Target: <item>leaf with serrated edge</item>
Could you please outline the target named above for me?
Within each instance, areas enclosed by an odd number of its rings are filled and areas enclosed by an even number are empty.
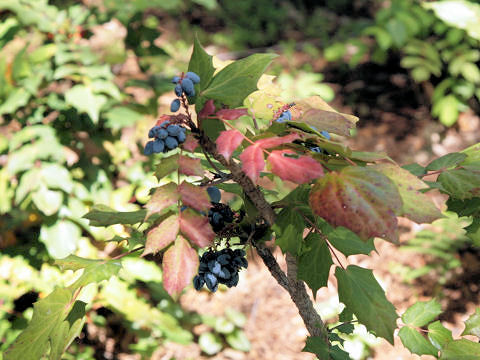
[[[284,156],[287,154],[296,154],[290,150],[275,150],[270,153],[267,160],[271,166],[271,171],[283,180],[287,180],[299,184],[309,183],[311,181],[322,176],[323,176],[323,169],[320,163],[308,156],[300,156],[296,158]]]
[[[255,144],[250,146],[245,149],[239,157],[242,162],[242,169],[245,173],[252,181],[255,185],[259,177],[260,173],[265,167],[265,163],[262,149],[259,145]]]
[[[429,171],[437,171],[443,169],[447,169],[455,166],[459,164],[468,157],[466,156],[468,155],[461,153],[450,153],[446,155],[434,160],[429,164],[427,165],[426,170]]]
[[[87,266],[84,270],[82,274],[69,288],[73,291],[83,286],[85,286],[93,282],[99,282],[110,279],[113,275],[117,275],[122,266],[120,260],[111,260],[107,261],[104,261]]]
[[[216,235],[215,234],[211,226],[207,217],[198,214],[191,210],[187,209],[180,214],[180,230],[187,238],[198,246],[202,248],[211,245]]]
[[[219,136],[216,140],[217,149],[220,154],[228,161],[235,150],[242,142],[245,137],[237,130],[231,129],[233,130],[222,131]]]
[[[419,327],[423,326],[432,321],[442,312],[440,304],[433,299],[427,302],[418,302],[408,308],[402,316],[402,320],[405,324],[410,326]]]
[[[208,85],[211,80],[214,73],[215,69],[213,65],[213,57],[206,52],[201,45],[199,41],[197,36],[195,36],[194,43],[193,51],[189,62],[188,71],[196,73],[200,78],[200,83],[196,85],[197,89],[197,92],[204,89]]]
[[[461,169],[455,169],[446,171],[440,174],[437,180],[443,187],[446,191],[454,197],[462,200],[480,196],[480,171]]]
[[[291,133],[291,134],[281,137],[273,137],[256,140],[254,144],[259,146],[263,149],[267,149],[279,146],[286,143],[290,143],[300,138],[300,135],[297,133]]]
[[[441,350],[448,342],[453,341],[452,332],[443,326],[440,321],[436,321],[428,325],[428,337],[430,341],[437,349]]]
[[[33,317],[27,327],[17,338],[4,354],[4,360],[39,360],[47,350],[49,341],[52,333],[65,319],[71,307],[72,291],[64,288],[57,288],[49,295],[34,304]]]
[[[330,252],[325,240],[324,241],[319,234],[313,233],[305,238],[305,244],[309,249],[305,252],[302,253],[298,260],[298,270],[297,274],[298,278],[306,282],[306,283],[312,290],[314,299],[319,288],[327,285],[330,267],[333,263]]]
[[[403,326],[400,330],[398,334],[403,344],[411,353],[421,355],[427,355],[438,356],[438,350],[431,344],[417,331],[407,326]]]
[[[383,337],[393,345],[393,334],[396,324],[397,315],[394,307],[387,299],[383,290],[376,280],[371,270],[365,269],[354,265],[350,265],[345,269],[337,267],[335,273],[338,283],[338,288],[339,300],[343,303],[354,313],[361,324],[365,325],[368,330],[375,332],[376,336]]]
[[[199,259],[196,252],[182,236],[178,236],[173,246],[170,247],[165,253],[163,257],[163,284],[165,289],[172,297],[177,298],[183,289],[190,284],[197,271],[199,264]]]
[[[203,177],[204,173],[204,170],[201,164],[201,160],[198,158],[192,158],[187,156],[181,155],[180,155],[178,159],[179,172],[182,174],[189,176],[198,176]]]
[[[471,315],[465,322],[465,329],[462,333],[461,335],[473,335],[479,338],[480,338],[480,308],[477,308],[474,314]]]
[[[216,112],[216,117],[223,120],[235,120],[242,116],[247,115],[248,115],[248,112],[246,108],[238,108],[236,109],[222,109]]]
[[[140,210],[129,212],[120,212],[113,209],[105,205],[99,204],[93,206],[89,212],[82,217],[88,219],[91,226],[108,226],[116,224],[135,224],[143,221],[146,214],[146,210]]]
[[[162,159],[160,163],[156,166],[155,175],[156,176],[158,180],[160,180],[164,177],[174,172],[176,172],[179,166],[179,154],[174,154],[170,156]]]
[[[61,259],[57,259],[54,261],[54,265],[58,265],[62,271],[69,270],[78,270],[84,268],[93,264],[96,264],[103,261],[104,260],[98,260],[90,259],[79,257],[75,255],[70,255],[65,258]]]
[[[182,149],[183,149],[190,152],[194,152],[194,151],[199,145],[198,141],[193,135],[189,134],[188,134],[184,143],[181,145]]]
[[[466,339],[462,339],[458,340],[455,340],[448,343],[446,345],[441,351],[440,360],[476,360],[480,359],[480,344]]]
[[[145,245],[145,249],[142,256],[149,254],[154,254],[158,252],[166,247],[175,240],[178,234],[179,230],[179,218],[177,214],[176,214],[169,217],[163,221],[157,226],[152,229],[147,233],[147,237]]]
[[[404,216],[417,223],[430,223],[439,218],[444,217],[430,198],[425,194],[424,194],[419,190],[429,188],[426,184],[408,171],[396,165],[383,163],[385,164],[381,164],[373,165],[372,167],[392,180],[396,186],[403,202],[403,206],[401,210],[397,215]]]
[[[180,195],[183,204],[199,211],[207,211],[211,206],[208,194],[206,188],[193,185],[184,181],[178,187],[178,192]]]
[[[173,183],[169,183],[159,187],[157,187],[153,195],[150,199],[145,206],[147,209],[147,213],[144,219],[148,219],[152,214],[160,212],[168,207],[177,203],[181,194],[177,190],[177,186]]]
[[[320,178],[312,189],[309,199],[310,205],[315,214],[323,218],[334,226],[343,226],[353,231],[361,238],[365,240],[375,236],[380,237],[392,242],[398,242],[397,219],[395,215],[402,208],[402,200],[393,182],[386,176],[374,170],[357,166],[358,167],[348,167],[339,172],[331,172]]]

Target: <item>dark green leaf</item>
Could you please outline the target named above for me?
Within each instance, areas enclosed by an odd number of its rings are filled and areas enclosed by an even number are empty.
[[[440,174],[437,181],[441,184],[447,193],[454,197],[462,200],[480,196],[480,171],[461,169],[455,169],[446,171]]]
[[[201,92],[201,96],[220,101],[224,104],[233,108],[241,106],[245,97],[257,89],[257,84],[258,80],[268,66],[277,55],[273,54],[253,54],[246,58],[234,62],[228,65],[215,75],[209,85]]]
[[[453,341],[452,332],[443,326],[440,321],[436,321],[428,325],[428,337],[430,341],[436,348],[440,350],[445,347],[448,342]]]
[[[305,346],[302,350],[302,352],[309,352],[315,354],[321,360],[328,360],[330,359],[329,352],[329,345],[320,337],[309,337],[311,336],[307,337]]]
[[[129,212],[120,212],[116,211],[105,205],[98,204],[100,205],[96,205],[86,214],[82,217],[89,220],[91,226],[109,226],[115,224],[134,224],[142,222],[144,219],[146,214],[146,210],[140,210]]]
[[[296,211],[289,208],[284,208],[278,215],[272,228],[275,232],[276,236],[276,244],[281,248],[283,253],[289,252],[293,255],[297,255],[299,253],[303,240],[303,232],[305,225],[303,217]]]
[[[410,326],[419,327],[423,326],[432,321],[442,312],[440,304],[433,299],[427,302],[418,302],[408,308],[402,316],[402,320],[405,324]]]
[[[429,171],[436,171],[444,169],[448,169],[458,165],[468,156],[462,153],[450,153],[446,155],[432,161],[431,163],[427,165],[426,170]]]
[[[330,252],[324,239],[322,239],[320,235],[316,233],[312,233],[305,238],[305,247],[308,249],[302,253],[298,260],[298,271],[297,275],[299,279],[304,280],[311,289],[314,297],[314,299],[319,288],[327,285],[330,267],[333,263]]]
[[[440,360],[478,360],[480,357],[480,344],[466,339],[462,339],[458,340],[455,340],[448,343],[446,345],[441,352]]]
[[[200,43],[197,36],[195,36],[193,50],[192,55],[189,62],[188,71],[196,73],[200,78],[200,83],[196,86],[196,90],[198,94],[201,90],[205,89],[210,82],[214,73],[215,69],[213,66],[213,57],[208,54],[203,48]]]
[[[409,349],[411,353],[422,355],[429,355],[438,356],[438,350],[433,346],[417,331],[407,326],[405,326],[400,329],[399,334],[398,334],[404,346]]]
[[[473,335],[479,338],[480,338],[480,308],[477,308],[475,313],[470,316],[465,322],[465,329],[462,333],[461,335]]]
[[[418,177],[423,175],[426,174],[426,168],[416,163],[411,163],[413,164],[408,164],[401,167],[414,175]]]
[[[348,229],[340,226],[334,229],[327,223],[323,223],[325,224],[319,226],[326,235],[329,241],[332,245],[346,256],[358,254],[363,254],[368,255],[375,250],[374,239],[370,238],[366,242],[361,239],[354,233]]]
[[[397,315],[394,307],[387,299],[383,290],[376,280],[371,270],[366,269],[353,265],[349,265],[346,270],[337,267],[335,273],[338,283],[339,300],[347,306],[356,316],[360,323],[364,324],[369,331],[373,331],[377,336],[382,337],[393,344],[393,332],[396,327],[396,323]]]

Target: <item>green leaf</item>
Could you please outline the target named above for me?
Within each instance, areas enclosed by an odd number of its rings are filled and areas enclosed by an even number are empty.
[[[221,338],[217,335],[210,332],[206,332],[206,333],[201,334],[198,341],[200,347],[202,351],[209,355],[213,355],[219,352],[222,348],[222,343]]]
[[[432,112],[434,116],[438,116],[442,124],[449,127],[456,123],[459,113],[458,105],[459,107],[459,102],[456,97],[452,94],[446,96],[435,102],[433,107]]]
[[[448,343],[446,345],[441,351],[440,360],[478,360],[480,357],[480,344],[466,339],[462,339],[458,340],[455,340]]]
[[[366,269],[353,265],[349,265],[346,270],[337,267],[335,273],[338,283],[339,300],[347,306],[356,316],[360,323],[364,324],[369,331],[373,331],[377,336],[382,337],[393,344],[393,334],[396,324],[397,315],[394,307],[387,299],[383,290],[376,280],[371,270]]]
[[[54,261],[54,265],[58,265],[62,271],[69,270],[77,270],[88,267],[88,266],[102,262],[104,261],[102,260],[89,259],[85,258],[79,257],[75,255],[70,255],[65,258],[61,259],[57,259]]]
[[[82,217],[89,220],[91,226],[109,226],[115,224],[134,224],[138,223],[143,222],[146,214],[146,210],[140,210],[129,212],[120,212],[113,209],[105,205],[99,204],[93,206],[91,210],[86,214]]]
[[[17,109],[26,105],[29,100],[31,95],[23,88],[17,88],[10,92],[7,98],[1,103],[0,108],[0,116],[6,114],[14,114]]]
[[[467,158],[467,155],[463,153],[450,153],[446,155],[434,160],[429,164],[427,165],[426,170],[429,171],[435,171],[452,168],[458,165],[464,160]]]
[[[411,353],[421,355],[427,355],[438,356],[438,350],[433,346],[417,331],[407,326],[405,326],[400,329],[399,334],[398,334],[404,346],[409,349]]]
[[[215,75],[208,87],[201,92],[201,96],[206,98],[220,101],[224,104],[233,108],[241,106],[245,97],[257,89],[257,83],[260,77],[272,61],[277,55],[273,54],[253,54],[246,58],[234,62],[228,65]]]
[[[84,85],[76,85],[65,93],[65,98],[66,102],[74,107],[80,113],[84,112],[88,114],[93,122],[96,123],[98,122],[101,108],[106,104],[107,100],[106,96],[97,94],[95,94],[91,88]]]
[[[284,208],[278,215],[272,228],[275,232],[276,236],[276,243],[281,249],[283,253],[289,252],[293,255],[297,255],[299,252],[303,242],[303,231],[305,227],[304,219],[298,211],[293,210],[290,208]]]
[[[238,327],[244,327],[246,323],[247,320],[245,316],[242,312],[238,311],[235,310],[231,308],[228,308],[225,310],[225,314],[228,319]]]
[[[219,317],[215,319],[214,330],[219,333],[225,334],[229,334],[233,332],[235,329],[235,325],[224,317]]]
[[[402,210],[396,215],[404,216],[417,223],[430,223],[437,219],[442,217],[441,213],[430,198],[420,191],[429,187],[426,184],[408,171],[403,169],[396,165],[384,163],[375,165],[374,164],[373,168],[388,177],[396,185],[403,202]]]
[[[440,321],[436,321],[428,325],[428,337],[430,341],[436,348],[440,350],[445,347],[448,342],[453,341],[452,332],[443,326]]]
[[[51,225],[43,224],[41,228],[39,240],[43,242],[52,258],[64,258],[76,250],[78,242],[81,236],[81,229],[74,223],[67,220],[59,219],[57,222]]]
[[[326,225],[333,230],[326,233],[327,237],[329,241],[335,248],[341,252],[346,256],[358,254],[363,254],[368,255],[375,250],[374,239],[372,238],[368,239],[366,242],[361,239],[354,233],[348,229],[341,226],[333,229],[327,224]],[[326,228],[322,227],[322,231]]]
[[[355,233],[362,239],[366,240],[375,236],[380,237],[392,242],[398,242],[397,221],[395,214],[399,212],[402,207],[402,200],[396,186],[388,177],[368,167],[347,167],[339,172],[331,172],[320,178],[310,192],[310,205],[315,214],[323,218],[335,227],[340,226],[346,227]]]
[[[159,181],[164,177],[172,173],[173,172],[178,170],[179,164],[178,165],[179,158],[179,154],[175,154],[168,157],[161,159],[161,160],[157,166],[156,165],[155,175]]]
[[[251,344],[246,335],[245,332],[239,329],[235,329],[234,331],[226,336],[226,340],[227,342],[233,349],[245,352],[249,352],[251,348]]]
[[[63,288],[57,288],[49,295],[34,304],[34,310],[32,319],[26,329],[20,334],[12,345],[7,350],[4,355],[4,360],[39,360],[48,348],[48,342],[52,340],[52,335],[65,319],[71,307],[72,294],[70,290]]]
[[[402,317],[402,321],[407,325],[415,327],[419,327],[423,326],[432,321],[442,312],[440,304],[433,299],[427,302],[417,302],[406,310]]]
[[[302,253],[298,260],[298,271],[297,275],[298,279],[304,280],[311,289],[315,299],[318,289],[327,285],[330,267],[333,263],[330,252],[324,239],[317,233],[312,233],[305,238],[305,247],[308,249]]]
[[[89,284],[94,282],[98,283],[104,280],[107,280],[114,275],[118,274],[118,273],[122,266],[120,260],[114,260],[106,261],[104,260],[99,262],[94,263],[85,267],[82,274],[73,284],[69,286],[70,289],[75,290],[81,287]]]
[[[309,352],[315,354],[321,360],[328,360],[330,359],[329,352],[329,345],[320,337],[314,337],[308,336],[310,337],[307,337],[305,346],[302,350],[302,352]]]
[[[43,186],[32,194],[32,199],[37,208],[47,216],[51,216],[57,212],[62,204],[63,200],[63,195],[60,191],[49,190]]]
[[[200,83],[196,85],[196,90],[199,94],[203,89],[205,89],[210,82],[215,71],[213,64],[213,57],[207,53],[203,48],[198,39],[198,35],[195,35],[193,50],[188,67],[188,71],[196,73],[200,78]]]
[[[437,180],[443,187],[444,190],[452,196],[458,199],[464,200],[480,196],[480,171],[465,169],[455,169],[446,171],[440,174]]]
[[[480,308],[477,308],[475,313],[470,316],[465,322],[465,329],[462,333],[461,335],[473,335],[479,338],[480,338]]]
[[[106,126],[114,130],[119,130],[123,128],[132,126],[142,119],[143,115],[129,108],[129,107],[122,106],[120,107],[115,107],[110,110],[105,114],[106,120]]]

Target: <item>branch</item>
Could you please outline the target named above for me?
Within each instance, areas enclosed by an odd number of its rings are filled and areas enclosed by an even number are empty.
[[[297,279],[297,267],[296,258],[288,252],[286,256],[287,262],[287,276],[281,269],[278,263],[269,249],[260,244],[253,243],[259,255],[275,280],[287,291],[295,304],[311,336],[321,336],[328,345],[328,330],[320,317],[314,308],[311,300],[308,295],[303,281]],[[254,204],[265,221],[271,226],[275,220],[275,214],[272,207],[266,200],[259,188],[249,179],[238,164],[232,161],[228,161],[217,151],[216,146],[212,141],[203,131],[199,130],[197,136],[201,147],[231,172],[232,179],[240,185],[245,193]]]

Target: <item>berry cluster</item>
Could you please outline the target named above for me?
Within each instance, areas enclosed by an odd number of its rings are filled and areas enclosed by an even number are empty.
[[[200,82],[200,77],[196,73],[192,72],[188,72],[183,76],[176,76],[172,78],[172,83],[176,84],[174,89],[176,96],[181,97],[184,92],[186,96],[194,96],[195,92],[194,85]],[[180,107],[180,99],[176,99],[171,102],[170,111],[174,112],[178,111]]]
[[[281,123],[287,121],[291,121],[292,119],[292,115],[290,111],[288,110],[284,111],[281,114],[275,121]]]
[[[149,138],[154,138],[154,140],[149,141],[146,145],[144,151],[144,155],[150,155],[154,153],[165,153],[170,150],[174,149],[180,144],[184,142],[186,138],[186,130],[182,125],[172,124],[168,121],[164,121],[161,125],[157,125],[150,129],[148,134]]]
[[[218,289],[218,284],[224,284],[229,287],[237,286],[239,279],[238,271],[242,268],[248,268],[248,263],[245,251],[240,249],[233,250],[229,248],[226,248],[219,251],[211,250],[204,253],[200,258],[200,263],[198,273],[193,279],[194,289],[199,290],[203,287],[204,283],[210,291],[214,292]]]
[[[208,212],[208,216],[210,224],[215,232],[218,232],[225,228],[225,223],[232,223],[234,220],[234,214],[229,206],[224,204],[212,202],[212,206]]]

